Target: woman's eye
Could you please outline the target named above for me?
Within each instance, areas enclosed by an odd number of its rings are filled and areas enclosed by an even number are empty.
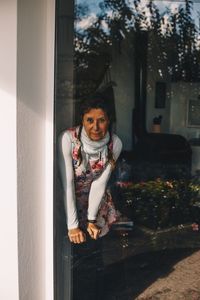
[[[93,124],[93,119],[91,118],[87,118],[87,122],[91,124],[92,122]]]
[[[105,119],[104,118],[100,118],[99,122],[100,120],[100,123],[104,123],[105,121]]]

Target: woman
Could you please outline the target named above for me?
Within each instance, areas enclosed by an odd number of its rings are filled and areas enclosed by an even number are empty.
[[[116,219],[116,214],[110,193],[106,189],[107,184],[111,173],[122,148],[122,144],[117,135],[111,133],[111,120],[109,116],[111,116],[107,102],[100,94],[97,94],[84,103],[82,110],[81,125],[75,128],[69,129],[62,133],[59,139],[59,162],[61,173],[61,177],[64,193],[64,199],[67,219],[68,235],[71,242],[78,244],[82,243],[86,241],[86,230],[92,239],[96,239],[101,236],[105,235],[108,231],[110,226]]]

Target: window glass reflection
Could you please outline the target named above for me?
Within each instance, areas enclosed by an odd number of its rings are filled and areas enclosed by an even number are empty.
[[[154,296],[160,299],[189,299],[189,276],[197,276],[197,269],[193,274],[200,244],[199,222],[200,218],[200,59],[200,3],[189,0],[182,1],[102,0],[77,0],[75,4],[71,3],[71,17],[65,7],[66,19],[63,18],[62,0],[59,0],[59,27],[63,30],[58,39],[58,54],[57,61],[58,69],[57,92],[57,135],[63,130],[80,123],[80,108],[83,101],[97,91],[105,96],[111,108],[111,116],[113,120],[113,129],[123,142],[123,149],[113,174],[110,179],[109,186],[118,214],[118,221],[113,224],[109,233],[96,241],[90,240],[80,245],[70,245],[64,233],[59,236],[65,242],[60,251],[65,260],[64,277],[57,280],[63,284],[71,279],[71,296],[63,295],[60,299],[112,299],[149,299]],[[194,297],[198,297],[200,291],[195,282],[192,288]],[[63,208],[58,208],[57,219],[63,212]],[[160,277],[165,277],[170,286],[161,281]],[[65,117],[70,111],[70,116],[67,122]],[[66,45],[66,35],[71,42]],[[73,6],[75,13],[75,20],[73,21]],[[181,272],[186,275],[183,279]],[[191,268],[186,268],[191,263]],[[60,198],[62,204],[62,194]]]

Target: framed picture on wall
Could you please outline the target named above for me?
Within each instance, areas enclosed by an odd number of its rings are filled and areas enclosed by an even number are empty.
[[[166,83],[164,82],[156,82],[155,91],[155,108],[163,109],[165,108],[166,96]]]
[[[200,100],[196,99],[190,99],[189,101],[188,99],[187,114],[187,126],[190,127],[200,127]]]

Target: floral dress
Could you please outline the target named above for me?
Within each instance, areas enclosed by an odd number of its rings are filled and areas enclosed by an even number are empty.
[[[100,176],[104,170],[108,162],[100,158],[95,157],[95,159],[91,157],[87,166],[86,170],[84,170],[79,166],[78,153],[79,147],[81,147],[81,143],[78,139],[77,128],[73,128],[69,130],[72,138],[72,156],[74,172],[75,188],[76,203],[79,225],[82,229],[86,229],[87,220],[88,202],[90,190],[91,183]],[[117,219],[118,214],[115,209],[114,205],[110,191],[106,189],[98,211],[97,218],[97,226],[101,228],[101,232],[100,236],[104,235],[108,232],[110,227]],[[113,145],[112,140],[108,146],[112,152]]]

